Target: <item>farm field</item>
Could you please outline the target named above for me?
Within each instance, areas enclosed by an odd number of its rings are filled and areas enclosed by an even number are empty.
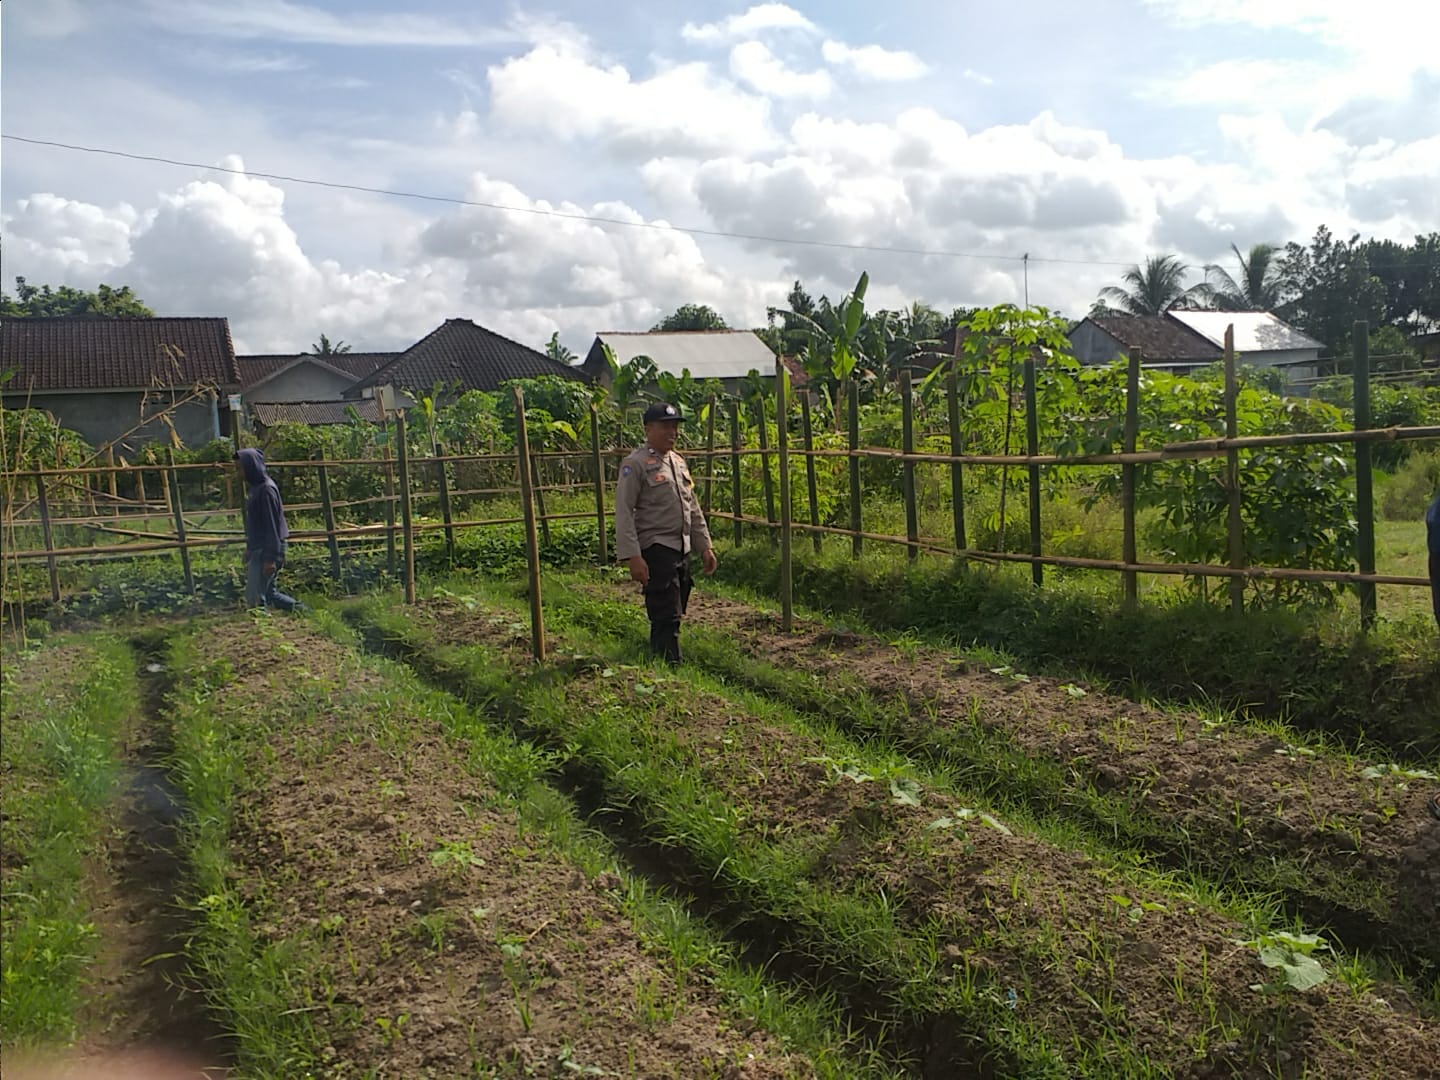
[[[1123,1077],[1424,1077],[1440,1057],[1440,829],[1423,813],[1437,767],[1378,746],[1358,754],[1268,721],[1128,699],[1089,679],[1032,676],[1006,660],[806,615],[786,634],[768,605],[710,585],[695,595],[680,670],[647,661],[640,600],[611,574],[545,572],[549,660],[532,662],[523,585],[458,577],[427,587],[414,607],[385,592],[335,603],[304,619],[220,614],[65,636],[5,660],[6,1051],[76,1042],[78,1057],[161,1049],[226,1076]],[[130,833],[169,845],[173,864],[141,882],[122,872]],[[127,904],[176,913],[116,942]],[[116,810],[148,791],[168,833]],[[15,1029],[17,987],[56,991]],[[182,995],[147,982],[147,959],[161,953]],[[68,898],[69,906],[15,901],[18,893]],[[64,949],[14,946],[68,933]]]

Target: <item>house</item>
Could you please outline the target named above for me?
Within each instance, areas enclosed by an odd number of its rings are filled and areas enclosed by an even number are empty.
[[[1291,380],[1312,379],[1318,375],[1319,355],[1325,344],[1306,335],[1268,312],[1239,312],[1171,310],[1166,317],[1202,336],[1216,348],[1223,349],[1226,327],[1234,325],[1234,346],[1241,362],[1250,366],[1283,368]]]
[[[262,434],[280,424],[288,423],[315,426],[348,425],[357,417],[362,421],[378,424],[382,421],[378,401],[375,397],[355,400],[337,400],[266,402],[255,402],[250,404],[250,411],[257,433]]]
[[[1075,356],[1084,365],[1108,364],[1120,356],[1139,352],[1146,367],[1163,369],[1182,375],[1220,360],[1223,349],[1182,323],[1166,316],[1094,315],[1083,319],[1073,327],[1068,336]]]
[[[226,318],[105,318],[83,317],[0,319],[0,370],[14,373],[2,386],[5,408],[37,408],[51,413],[60,425],[78,432],[93,447],[113,443],[118,453],[129,455],[142,443],[174,434],[187,446],[200,446],[228,432],[228,420],[221,415],[220,395],[235,391],[241,380]]]
[[[246,404],[337,400],[358,380],[369,375],[398,356],[396,352],[350,353],[321,355],[311,354],[265,354],[237,356],[241,391]]]
[[[465,319],[451,318],[425,337],[349,386],[343,396],[348,399],[374,396],[375,388],[388,385],[397,390],[397,407],[405,408],[438,386],[447,397],[471,390],[496,391],[505,381],[546,376],[581,379],[586,377],[579,368],[570,366]]]
[[[622,366],[638,356],[649,356],[660,372],[678,376],[687,370],[696,381],[719,380],[727,393],[738,394],[744,380],[752,371],[764,378],[774,377],[776,356],[752,330],[724,330],[720,331],[650,332],[603,332],[597,335],[580,368],[588,377],[608,386],[611,376],[603,351],[606,345],[613,351],[616,361]]]

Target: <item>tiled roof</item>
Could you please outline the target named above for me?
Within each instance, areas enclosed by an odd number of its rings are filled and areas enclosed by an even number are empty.
[[[1207,363],[1217,359],[1219,354],[1215,346],[1200,335],[1177,321],[1161,316],[1118,315],[1114,316],[1090,316],[1091,321],[1128,349],[1138,349],[1146,362],[1187,362]]]
[[[0,320],[0,371],[14,369],[14,377],[4,385],[7,393],[62,390],[106,390],[160,387],[187,387],[204,384],[233,389],[240,381],[227,318],[64,318],[17,318]]]
[[[391,384],[399,390],[426,393],[438,384],[463,391],[472,390],[495,391],[504,381],[550,375],[573,378],[584,378],[579,369],[553,360],[544,354],[482,327],[467,319],[452,318],[385,365],[360,378],[345,394],[356,397],[363,388]]]
[[[298,361],[307,360],[333,368],[344,374],[356,379],[363,378],[398,357],[400,353],[388,352],[351,353],[319,355],[306,353],[296,354],[254,354],[237,356],[242,388],[248,389],[261,383]]]
[[[379,404],[373,399],[353,400],[262,403],[254,403],[250,407],[257,423],[267,428],[283,423],[294,423],[316,426],[323,425],[348,424],[352,422],[349,411],[353,409],[363,420],[380,423]]]

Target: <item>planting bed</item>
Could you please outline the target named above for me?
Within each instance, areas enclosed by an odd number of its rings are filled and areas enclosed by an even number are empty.
[[[473,595],[441,596],[415,610],[398,611],[374,601],[352,611],[369,635],[451,690],[504,712],[520,733],[553,749],[623,817],[623,826],[668,852],[673,875],[731,914],[739,933],[770,948],[780,965],[838,990],[856,1011],[878,1018],[891,1053],[925,1076],[1426,1076],[1440,1057],[1440,1026],[1416,1012],[1401,987],[1376,980],[1361,959],[1333,957],[1263,911],[1219,904],[1202,890],[1098,851],[1065,847],[1020,819],[1005,821],[966,778],[917,767],[884,742],[861,746],[827,724],[691,671],[673,674],[626,666],[634,648],[625,640],[564,627],[552,640],[557,662],[536,669],[527,662],[520,605]],[[1337,978],[1301,990],[1317,957]]]
[[[236,1039],[241,1069],[266,1075],[763,1077],[871,1075],[834,1047],[816,1045],[813,1059],[766,1030],[798,1031],[823,1013],[794,1005],[734,964],[706,931],[618,870],[601,842],[581,826],[564,800],[536,781],[545,761],[529,749],[488,731],[472,712],[390,664],[359,658],[350,644],[305,621],[246,618],[181,637],[171,647],[177,682],[171,698],[178,773],[194,818],[187,837],[201,922],[192,957],[198,977]]]
[[[735,600],[706,594],[691,614],[685,644],[692,663],[864,734],[887,739],[994,798],[1084,824],[1089,830],[1231,887],[1281,893],[1292,909],[1353,945],[1388,952],[1418,975],[1433,979],[1440,966],[1440,831],[1425,811],[1439,768],[1368,761],[1303,742],[1291,733],[1258,730],[1186,709],[1165,710],[1076,685],[990,666],[909,640],[895,643],[814,621],[797,620],[791,633],[782,633],[778,613]],[[624,637],[638,647],[645,636],[629,590],[576,577],[547,591],[547,604],[564,619]]]

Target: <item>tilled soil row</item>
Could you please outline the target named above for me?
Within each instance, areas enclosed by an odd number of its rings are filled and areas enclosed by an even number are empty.
[[[1425,980],[1440,974],[1440,830],[1424,807],[1439,782],[1348,757],[1321,753],[1231,725],[1212,726],[1191,711],[1165,711],[1054,679],[995,672],[942,650],[908,643],[902,648],[862,634],[797,619],[790,634],[782,632],[778,614],[708,594],[689,613],[692,626],[715,632],[758,663],[809,677],[808,689],[795,679],[781,685],[725,662],[727,650],[690,649],[691,661],[840,723],[874,728],[874,712],[858,705],[871,700],[898,707],[878,734],[892,736],[909,752],[972,779],[974,739],[1001,737],[1028,757],[1061,764],[1071,788],[1088,789],[1118,810],[1093,823],[1178,866],[1198,869],[1217,882],[1277,892],[1309,923],[1328,926],[1348,946],[1390,953]],[[1024,795],[1039,809],[1074,813],[1083,807],[1044,779]],[[632,605],[634,599],[617,586],[582,584],[573,587],[590,596]],[[1025,788],[1025,778],[1005,777],[1010,794]],[[564,593],[546,598],[565,611]]]
[[[1440,1057],[1440,1027],[1415,1014],[1398,988],[1354,988],[1334,981],[1303,991],[1277,989],[1245,928],[1184,894],[1136,884],[1115,867],[1011,831],[968,810],[940,786],[928,791],[905,776],[866,774],[860,753],[679,678],[573,661],[565,671],[530,669],[515,610],[447,600],[424,605],[383,626],[421,666],[462,690],[490,699],[600,778],[616,804],[630,806],[655,840],[681,847],[736,900],[789,923],[795,946],[824,956],[859,984],[885,984],[906,1011],[929,1027],[929,1045],[917,1046],[926,1075],[955,1075],[977,1064],[969,1039],[1023,1058],[1031,1069],[1050,1062],[1052,1076],[1425,1076]],[[892,935],[858,932],[856,906],[879,905]],[[988,1002],[998,1002],[1015,1030],[974,1026]],[[758,867],[792,867],[789,893]],[[511,694],[497,693],[496,662],[508,666]],[[687,799],[699,816],[688,818],[675,809]],[[1016,1074],[1013,1056],[998,1072]]]
[[[588,873],[561,854],[534,821],[523,828],[514,807],[486,776],[487,762],[468,768],[466,742],[451,737],[413,690],[358,660],[351,651],[295,620],[258,639],[249,622],[218,625],[192,643],[199,662],[229,665],[235,677],[212,698],[223,720],[264,732],[245,744],[248,781],[236,807],[230,847],[234,878],[247,897],[260,942],[291,941],[315,961],[312,1012],[327,1076],[600,1075],[715,1077],[813,1076],[813,1066],[728,1010],[701,970],[680,968],[639,932],[621,902],[627,882],[613,872]]]

